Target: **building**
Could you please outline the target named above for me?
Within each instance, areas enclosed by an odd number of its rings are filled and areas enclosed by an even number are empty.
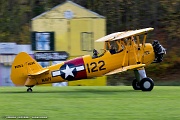
[[[24,45],[26,44],[19,45],[15,43],[0,43],[0,86],[14,86],[14,85],[11,80],[10,77],[11,68],[12,62],[13,62],[16,55],[20,52],[26,52],[32,56],[33,58],[33,51],[31,49],[31,45]]]
[[[100,49],[105,48],[103,47],[103,43],[94,43],[95,40],[106,35],[106,21],[105,17],[102,16],[83,7],[71,1],[67,1],[62,4],[56,6],[48,11],[47,11],[32,19],[31,23],[32,31],[32,42],[33,50],[38,51],[65,51],[70,54],[70,58],[72,58],[88,54],[92,55],[92,51],[94,48],[100,51]],[[80,81],[69,82],[69,85],[106,85],[106,77],[101,77],[96,79],[90,80],[86,80],[86,82]]]

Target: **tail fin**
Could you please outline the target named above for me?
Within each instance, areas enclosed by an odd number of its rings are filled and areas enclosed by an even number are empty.
[[[41,70],[43,69],[41,65],[34,60],[31,56],[24,52],[19,53],[17,56],[16,56],[12,65],[11,72],[11,79],[14,84],[20,86],[25,85],[26,79],[27,81],[28,75],[30,75],[36,73]]]

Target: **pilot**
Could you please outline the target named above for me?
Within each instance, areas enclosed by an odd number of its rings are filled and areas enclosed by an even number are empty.
[[[95,48],[93,51],[93,58],[97,58],[98,56],[98,52]]]
[[[110,49],[109,50],[111,54],[115,54],[116,52],[116,51],[113,45],[110,45]]]

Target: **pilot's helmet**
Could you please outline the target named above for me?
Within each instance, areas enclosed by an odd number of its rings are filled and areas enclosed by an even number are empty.
[[[160,43],[159,42],[158,40],[154,40],[152,43],[153,46],[155,46]]]
[[[95,49],[93,49],[93,53],[96,53],[98,51]]]

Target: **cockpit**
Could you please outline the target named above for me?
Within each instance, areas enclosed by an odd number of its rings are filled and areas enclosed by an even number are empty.
[[[95,48],[93,51],[93,55],[92,58],[98,58],[102,56],[107,52],[110,52],[111,56],[112,55],[119,53],[123,51],[125,47],[124,44],[124,42],[120,40],[116,40],[118,41],[106,41],[104,45],[104,49],[102,49],[99,51],[98,52]]]

